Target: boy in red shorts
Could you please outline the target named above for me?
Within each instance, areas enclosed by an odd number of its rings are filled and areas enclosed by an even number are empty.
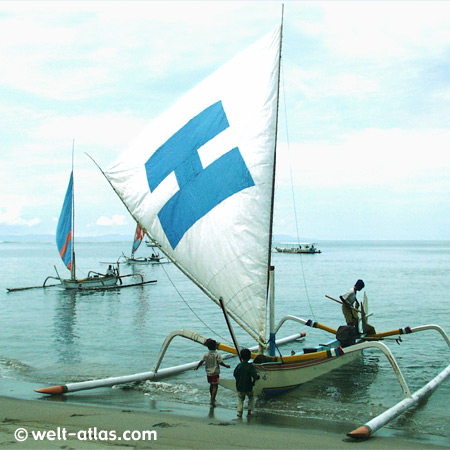
[[[230,366],[224,363],[221,355],[217,353],[216,348],[217,348],[217,344],[215,340],[208,340],[206,344],[210,352],[205,353],[203,357],[199,362],[197,366],[194,370],[198,370],[204,362],[207,376],[208,383],[210,384],[210,403],[212,406],[216,406],[215,401],[218,389],[218,385],[220,370],[220,366],[230,368]]]

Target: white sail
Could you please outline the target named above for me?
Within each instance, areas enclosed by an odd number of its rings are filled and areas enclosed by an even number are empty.
[[[222,297],[227,309],[239,317],[263,340],[265,335],[271,204],[276,126],[278,77],[281,27],[277,27],[274,31],[219,69],[187,94],[164,114],[150,124],[138,138],[105,173],[112,186],[135,218],[170,257],[200,285],[217,298]]]

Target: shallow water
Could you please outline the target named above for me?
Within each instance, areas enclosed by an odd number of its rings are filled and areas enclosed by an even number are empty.
[[[54,288],[6,293],[7,287],[40,285],[47,276],[54,274],[54,264],[62,275],[67,276],[53,243],[0,243],[0,330],[0,377],[11,382],[23,382],[36,387],[150,371],[164,339],[173,330],[186,328],[228,344],[230,340],[220,311],[171,264],[157,265],[120,266],[123,273],[140,272],[146,280],[157,279],[157,284],[105,292],[73,293]],[[450,242],[320,242],[321,254],[313,255],[272,254],[276,270],[277,321],[287,314],[315,320],[335,328],[344,323],[339,305],[326,298],[326,294],[335,297],[348,290],[358,278],[364,279],[372,316],[369,321],[379,331],[437,323],[450,332],[450,305],[449,290]],[[358,360],[276,399],[257,401],[260,414],[279,414],[286,417],[351,421],[359,425],[388,408],[404,397],[386,357],[369,350]],[[450,363],[450,349],[435,331],[403,336],[400,345],[394,341],[384,341],[394,353],[412,391],[420,388]],[[181,405],[208,405],[209,396],[204,369],[185,373],[158,383],[145,383],[133,388],[132,396],[128,390],[115,391],[110,401],[142,407],[142,400],[175,402]],[[425,432],[450,440],[448,421],[448,402],[450,398],[450,381],[446,380],[428,400],[389,424],[389,429],[409,437]],[[113,262],[124,252],[128,254],[130,243],[77,243],[77,256],[79,277],[91,270],[105,271],[107,266],[101,262]],[[176,338],[168,350],[162,368],[199,360],[206,349],[185,339]],[[281,329],[279,338],[302,330],[308,332],[305,342],[286,345],[283,354],[328,341],[331,337],[326,332],[287,322]],[[220,388],[218,399],[219,406],[233,410],[236,399],[232,392]],[[251,346],[253,342],[235,327],[240,344]],[[223,368],[222,377],[231,377],[232,370]],[[140,256],[149,256],[150,249],[139,249]],[[99,400],[93,395],[83,396],[93,403]]]

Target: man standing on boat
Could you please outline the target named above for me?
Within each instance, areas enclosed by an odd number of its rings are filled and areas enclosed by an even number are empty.
[[[356,293],[364,288],[365,284],[360,278],[355,284],[354,287],[344,294],[339,297],[342,302],[342,309],[347,325],[355,327],[359,332],[358,324],[359,320],[358,311],[357,309],[360,305],[356,297]]]

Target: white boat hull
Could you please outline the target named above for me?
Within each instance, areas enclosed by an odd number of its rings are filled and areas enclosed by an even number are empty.
[[[303,249],[302,247],[301,249],[297,248],[289,248],[275,247],[275,250],[280,253],[284,253],[297,254],[301,253],[304,254],[310,254],[321,253],[321,251],[315,248]]]
[[[150,257],[142,258],[144,257],[138,258],[132,258],[126,257],[126,260],[128,264],[141,264],[160,263],[162,258],[163,257]]]
[[[256,395],[273,396],[278,395],[293,389],[302,384],[312,380],[342,366],[354,360],[361,355],[361,351],[358,350],[335,357],[329,358],[323,358],[301,362],[282,364],[275,363],[254,364],[261,378],[256,383],[253,390]],[[236,391],[235,383],[235,379],[220,379],[219,384],[226,388]]]
[[[74,289],[78,290],[83,289],[95,289],[111,287],[117,284],[119,278],[115,276],[96,276],[83,279],[78,279],[74,280],[70,279],[60,279],[62,286],[66,289]]]

